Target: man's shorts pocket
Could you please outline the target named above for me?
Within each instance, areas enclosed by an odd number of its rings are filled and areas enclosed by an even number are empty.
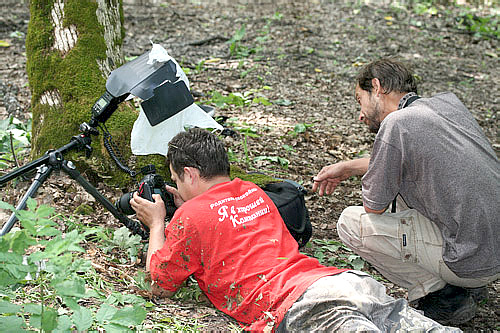
[[[398,231],[398,237],[400,241],[401,253],[401,258],[403,262],[417,262],[417,245],[415,227],[415,222],[413,216],[399,218]]]
[[[384,254],[394,258],[400,259],[404,262],[417,262],[416,247],[416,237],[414,221],[414,217],[406,211],[405,213],[387,214],[362,214],[360,226],[361,228],[361,241],[366,250]]]

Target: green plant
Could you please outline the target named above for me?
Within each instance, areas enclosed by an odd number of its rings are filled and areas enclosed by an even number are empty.
[[[290,135],[293,137],[306,132],[308,128],[315,126],[312,124],[300,123],[295,125],[293,130],[289,132],[289,136]]]
[[[242,40],[245,35],[246,31],[245,25],[243,25],[240,29],[236,30],[236,31],[232,37],[227,43],[230,44],[229,52],[231,57],[234,57],[239,59],[248,57],[251,53],[256,53],[255,49],[250,49],[242,44]]]
[[[459,29],[465,30],[469,31],[479,37],[487,38],[492,37],[500,38],[500,15],[493,15],[482,17],[475,14],[471,12],[465,12],[457,17],[456,20]]]
[[[421,15],[427,14],[430,15],[436,15],[438,12],[437,8],[433,5],[432,1],[423,1],[416,3],[414,10],[416,14]]]
[[[283,144],[282,147],[288,152],[294,152],[296,151],[292,146],[285,144]]]
[[[247,139],[249,137],[259,137],[259,135],[256,128],[252,126],[238,125],[234,126],[235,131],[236,130],[242,134],[243,134],[243,147],[245,159],[245,163],[249,166],[250,166],[250,162],[248,146]]]
[[[188,301],[200,301],[199,297],[203,294],[196,280],[191,276],[190,275],[186,281],[185,281],[184,285],[179,288],[176,292],[172,298],[177,300]]]
[[[19,120],[11,116],[0,121],[0,168],[5,168],[9,166],[9,163],[13,163],[17,165],[17,156],[28,155],[31,144],[31,126],[32,122],[30,118],[26,124],[24,124]]]
[[[352,251],[340,242],[332,240],[326,240],[314,239],[312,242],[318,246],[315,248],[313,256],[322,264],[334,266],[341,268],[353,268],[357,270],[361,270],[364,266],[365,262],[361,257],[357,255],[352,253]],[[341,253],[346,252],[348,253]]]
[[[262,161],[262,160],[278,163],[282,168],[287,169],[289,164],[289,160],[285,158],[278,156],[265,156],[261,155],[254,158],[254,162]]]
[[[57,228],[58,224],[51,219],[54,209],[44,205],[36,208],[36,201],[30,198],[27,202],[28,210],[16,211],[13,206],[0,201],[0,208],[15,211],[23,229],[14,229],[0,238],[0,331],[38,330],[43,331],[68,331],[72,330],[85,331],[90,329],[125,330],[141,324],[146,316],[146,311],[138,298],[128,298],[124,295],[116,296],[121,298],[121,302],[104,303],[98,310],[94,307],[83,307],[81,302],[88,303],[88,298],[101,297],[99,292],[89,288],[85,278],[93,269],[90,261],[78,257],[78,253],[86,252],[80,245],[90,233],[94,233],[95,229],[89,230],[79,233],[77,229],[64,233]],[[110,304],[118,304],[124,307],[118,308]]]
[[[105,252],[109,252],[114,249],[117,248],[127,253],[131,262],[137,262],[138,247],[142,247],[141,241],[141,237],[138,235],[132,235],[130,231],[127,227],[124,226],[115,230],[113,234],[113,238],[108,240],[108,245],[104,248]],[[121,261],[124,262],[123,258]]]
[[[238,107],[248,106],[257,104],[268,105],[272,104],[266,97],[262,95],[262,91],[273,89],[268,86],[263,86],[262,88],[256,89],[251,89],[242,93],[230,93],[226,96],[216,91],[210,92],[210,98],[205,102],[214,104],[217,108],[225,108],[231,105]]]

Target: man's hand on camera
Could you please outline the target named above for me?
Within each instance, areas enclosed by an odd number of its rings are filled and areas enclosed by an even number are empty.
[[[174,196],[173,197],[173,198],[175,206],[178,208],[185,202],[180,195],[180,194],[176,188],[168,185],[165,185],[165,189]]]
[[[152,233],[156,229],[164,230],[164,220],[166,215],[166,211],[164,203],[159,194],[153,194],[154,203],[139,196],[137,192],[135,192],[132,199],[130,200],[130,204],[135,211],[137,218],[149,228]]]

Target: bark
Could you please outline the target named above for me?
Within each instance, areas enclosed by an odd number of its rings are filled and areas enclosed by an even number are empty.
[[[30,18],[26,43],[27,59],[27,70],[32,97],[33,126],[32,141],[32,158],[38,158],[50,149],[56,149],[70,142],[71,138],[80,133],[79,125],[90,120],[92,104],[105,92],[106,79],[110,72],[123,63],[122,42],[124,36],[122,0],[30,0]],[[111,183],[122,184],[130,180],[126,174],[118,170],[106,152],[102,143],[102,135],[93,138],[91,158],[87,158],[83,152],[74,152],[65,157],[74,161],[82,173],[92,180],[107,178]],[[137,115],[136,110],[124,102],[105,124],[124,155],[125,162],[130,164],[130,132]]]

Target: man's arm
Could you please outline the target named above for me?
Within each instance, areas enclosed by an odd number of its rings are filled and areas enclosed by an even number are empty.
[[[327,194],[328,195],[332,193],[340,182],[352,176],[359,175],[363,175],[367,172],[370,159],[368,158],[361,158],[353,160],[346,161],[323,167],[322,169],[314,179],[312,191],[315,192],[319,189],[319,195]]]
[[[162,248],[165,242],[164,229],[165,222],[164,221],[166,213],[164,204],[160,195],[157,194],[153,195],[154,202],[142,198],[135,192],[130,202],[131,206],[135,210],[137,218],[147,226],[150,232],[146,266],[146,270],[150,272],[150,261],[153,253]]]

